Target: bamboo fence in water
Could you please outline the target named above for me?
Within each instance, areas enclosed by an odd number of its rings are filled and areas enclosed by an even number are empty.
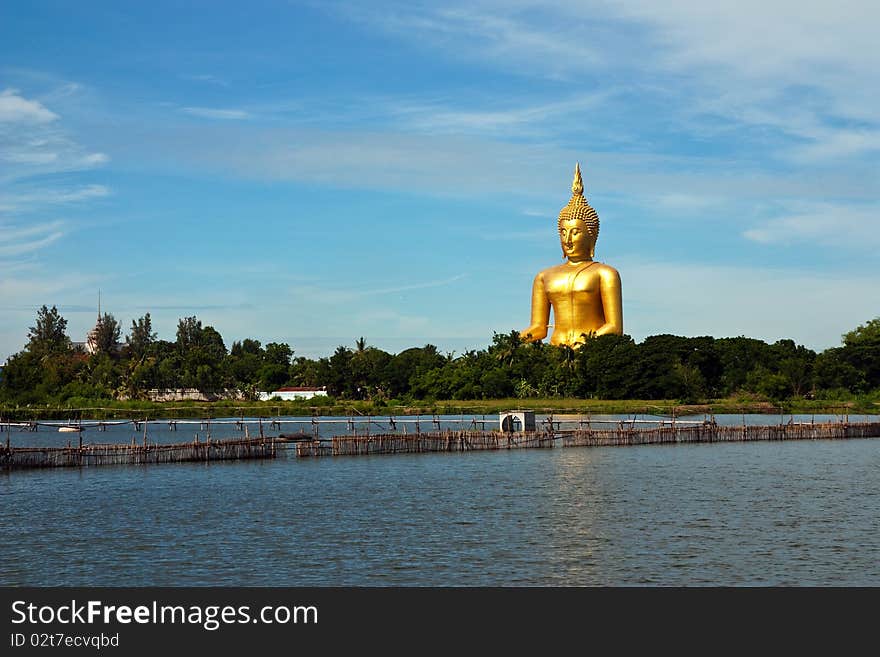
[[[551,448],[558,439],[563,447],[592,446],[612,446],[786,440],[842,439],[880,437],[880,423],[851,423],[788,424],[753,426],[721,426],[711,422],[698,425],[670,425],[653,428],[637,428],[627,423],[613,429],[585,429],[546,431],[522,433],[505,433],[497,431],[446,431],[415,434],[389,434],[350,436],[340,436],[329,439],[303,440],[295,444],[295,454],[300,457],[470,451],[522,448]]]
[[[196,441],[177,444],[100,444],[60,447],[0,447],[0,469],[16,469],[113,465],[133,465],[190,462],[206,462],[226,460],[266,459],[276,457],[276,440],[269,438]]]
[[[291,444],[297,457],[476,451],[527,448],[553,448],[557,441],[564,447],[593,446],[613,446],[786,440],[846,439],[880,437],[880,422],[848,423],[798,423],[752,426],[720,426],[711,421],[700,424],[673,424],[649,428],[637,427],[630,422],[611,429],[585,428],[514,433],[475,430],[465,431],[450,430],[412,434],[390,433],[367,435],[346,435],[325,439],[312,438],[302,434],[288,436],[200,441],[176,444],[101,444],[60,447],[20,447],[0,446],[0,469],[71,467],[126,464],[130,465],[275,458],[279,445]]]
[[[321,456],[364,455],[437,452],[477,451],[519,448],[540,448],[553,446],[554,434],[547,432],[537,432],[510,434],[493,431],[458,431],[451,430],[416,434],[379,434],[352,436],[338,436],[330,439],[303,441],[296,443],[296,456]]]
[[[880,437],[880,423],[794,423],[774,425],[761,425],[721,426],[709,422],[699,425],[677,426],[673,425],[646,429],[636,429],[629,427],[596,430],[582,429],[562,433],[562,443],[564,447],[585,446],[613,446],[659,444],[696,443],[835,439]]]

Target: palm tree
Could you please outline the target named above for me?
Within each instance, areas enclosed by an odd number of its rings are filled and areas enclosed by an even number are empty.
[[[577,352],[571,345],[563,344],[558,346],[561,350],[562,362],[563,367],[569,371],[571,371],[575,369],[577,365]]]
[[[521,342],[519,335],[514,330],[509,334],[496,334],[494,337],[495,344],[497,347],[497,351],[495,355],[496,359],[500,361],[502,365],[511,366],[516,359]]]

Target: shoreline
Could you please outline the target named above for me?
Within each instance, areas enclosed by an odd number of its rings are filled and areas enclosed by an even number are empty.
[[[571,399],[512,399],[415,401],[409,403],[397,403],[332,400],[317,405],[309,401],[259,401],[169,402],[164,403],[131,401],[121,402],[108,400],[87,406],[59,407],[36,405],[24,407],[0,407],[0,423],[44,419],[58,420],[140,418],[189,419],[227,417],[332,416],[366,416],[469,415],[491,415],[510,410],[530,410],[540,414],[623,415],[649,415],[661,417],[677,417],[687,415],[755,414],[768,415],[792,414],[867,415],[880,415],[880,402],[869,400],[795,400],[771,401],[727,399],[709,400],[697,403],[684,403],[674,400],[593,400]]]

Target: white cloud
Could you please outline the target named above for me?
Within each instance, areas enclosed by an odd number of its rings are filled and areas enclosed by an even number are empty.
[[[768,220],[757,227],[746,230],[743,234],[747,239],[764,244],[792,244],[800,242],[807,242],[874,250],[880,248],[880,205],[871,205],[866,207],[826,203],[817,204],[797,204],[790,207],[785,215]]]
[[[571,70],[572,63],[597,65],[607,60],[600,43],[574,34],[564,20],[536,27],[528,20],[524,20],[504,8],[482,6],[477,3],[453,3],[420,7],[415,2],[379,11],[348,6],[341,9],[343,14],[381,30],[410,40],[440,48],[455,56],[466,56],[499,63],[505,67],[533,69],[536,61],[542,64],[542,72],[546,75],[562,75]]]
[[[606,7],[621,16],[652,26],[665,66],[688,70],[713,67],[753,80],[797,80],[803,83],[823,85],[850,84],[833,78],[844,72],[856,77],[875,76],[880,59],[880,51],[876,46],[876,26],[880,18],[880,7],[872,0],[843,0],[835,4],[805,3],[794,0],[722,0],[701,4],[686,0],[669,0],[660,4],[649,0],[635,0]],[[583,12],[599,8],[595,2]]]
[[[219,77],[212,74],[197,74],[195,75],[181,75],[182,79],[206,83],[223,87],[230,87],[229,82]]]
[[[51,201],[55,203],[63,203],[77,201],[81,201],[96,198],[101,198],[110,195],[110,189],[106,186],[97,184],[87,185],[87,186],[72,190],[62,191],[51,197]]]
[[[448,286],[461,280],[467,278],[468,274],[462,273],[448,278],[421,282],[415,282],[403,285],[391,285],[379,288],[361,289],[354,287],[347,287],[343,289],[312,284],[298,284],[291,290],[291,294],[300,299],[326,305],[331,305],[349,302],[368,297],[394,294],[403,292]]]
[[[109,159],[106,154],[85,149],[71,137],[62,125],[61,116],[45,107],[38,101],[25,97],[17,91],[7,90],[0,94],[0,195],[8,192],[2,186],[36,177],[94,168],[106,163]],[[65,83],[57,93],[51,92],[48,96],[63,99],[75,93],[79,86],[72,83]]]
[[[0,256],[6,259],[0,269],[0,274],[8,275],[17,269],[21,264],[20,258],[37,252],[54,243],[63,237],[65,232],[64,222],[54,221],[23,225],[0,219]]]
[[[56,162],[60,159],[58,153],[52,152],[16,151],[9,151],[1,157],[5,160],[16,164],[35,165],[48,165]]]
[[[599,74],[603,80],[625,81],[634,87],[634,97],[663,108],[669,126],[692,134],[744,127],[764,128],[788,141],[774,144],[768,155],[807,165],[874,154],[880,149],[880,51],[876,44],[876,26],[880,20],[880,6],[872,0],[845,0],[834,5],[783,0],[723,0],[702,4],[687,0],[635,0],[621,4],[595,0],[564,4],[542,0],[470,0],[442,4],[413,2],[395,3],[383,12],[360,11],[346,7],[337,11],[370,27],[453,58],[468,58],[477,66],[491,66],[514,74],[582,81],[588,89]],[[530,117],[528,110],[450,111],[419,117],[428,129],[497,129],[517,126]],[[735,135],[764,146],[768,135],[758,130]]]
[[[532,133],[542,126],[555,128],[562,117],[574,114],[582,114],[602,103],[614,94],[611,89],[600,92],[574,95],[563,100],[546,103],[523,101],[516,103],[506,102],[504,107],[493,109],[456,109],[442,104],[397,102],[388,104],[387,112],[394,117],[396,125],[430,134],[454,134],[471,133],[487,135],[515,135],[521,137],[526,133]]]
[[[93,285],[93,278],[66,267],[62,276],[46,265],[45,256],[75,228],[69,222],[55,219],[58,210],[72,203],[85,203],[111,194],[107,186],[99,184],[73,186],[58,174],[88,170],[105,163],[109,159],[105,154],[89,151],[72,138],[64,128],[62,117],[39,102],[8,90],[0,95],[0,334],[4,342],[0,345],[0,362],[24,344],[26,329],[34,314],[29,309],[44,302],[51,304],[61,296],[86,284]],[[78,92],[78,85],[66,84],[47,96],[60,101]],[[77,332],[71,326],[71,335]]]
[[[787,157],[796,162],[817,163],[842,159],[880,151],[880,130],[868,129],[826,129],[817,134],[811,143],[793,147],[787,152]]]
[[[20,185],[18,191],[10,192],[0,189],[0,213],[18,213],[43,210],[47,205],[60,205],[85,201],[109,196],[111,192],[107,186],[95,184],[75,188],[61,189],[42,188],[38,186],[31,187]]]
[[[63,232],[57,231],[44,236],[38,239],[26,240],[22,240],[15,242],[4,242],[0,241],[0,256],[5,257],[15,257],[38,251],[51,244],[63,237]],[[0,240],[3,236],[3,231],[0,229]]]
[[[467,273],[463,273],[445,279],[415,283],[404,285],[397,285],[375,289],[351,292],[356,296],[367,296],[391,294],[400,292],[424,289],[446,286],[468,277]]]
[[[58,119],[58,115],[49,110],[37,101],[26,99],[19,95],[18,91],[14,89],[6,89],[0,92],[0,123],[15,123],[38,124],[50,123]]]
[[[110,160],[109,156],[103,153],[88,153],[79,158],[78,162],[82,168],[88,168],[101,165],[106,163]]]
[[[3,130],[0,125],[0,185],[28,179],[34,177],[94,168],[106,163],[109,159],[106,154],[86,151],[82,146],[73,140],[55,125],[35,125],[23,130]]]
[[[203,107],[184,107],[180,109],[185,113],[203,118],[223,120],[242,120],[250,118],[250,113],[244,110],[238,109],[207,108]]]

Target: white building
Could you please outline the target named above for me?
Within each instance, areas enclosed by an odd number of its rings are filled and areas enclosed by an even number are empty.
[[[320,396],[327,396],[326,387],[282,387],[277,390],[270,392],[263,392],[259,393],[259,399],[263,401],[270,400],[277,397],[283,400],[309,399]]]

